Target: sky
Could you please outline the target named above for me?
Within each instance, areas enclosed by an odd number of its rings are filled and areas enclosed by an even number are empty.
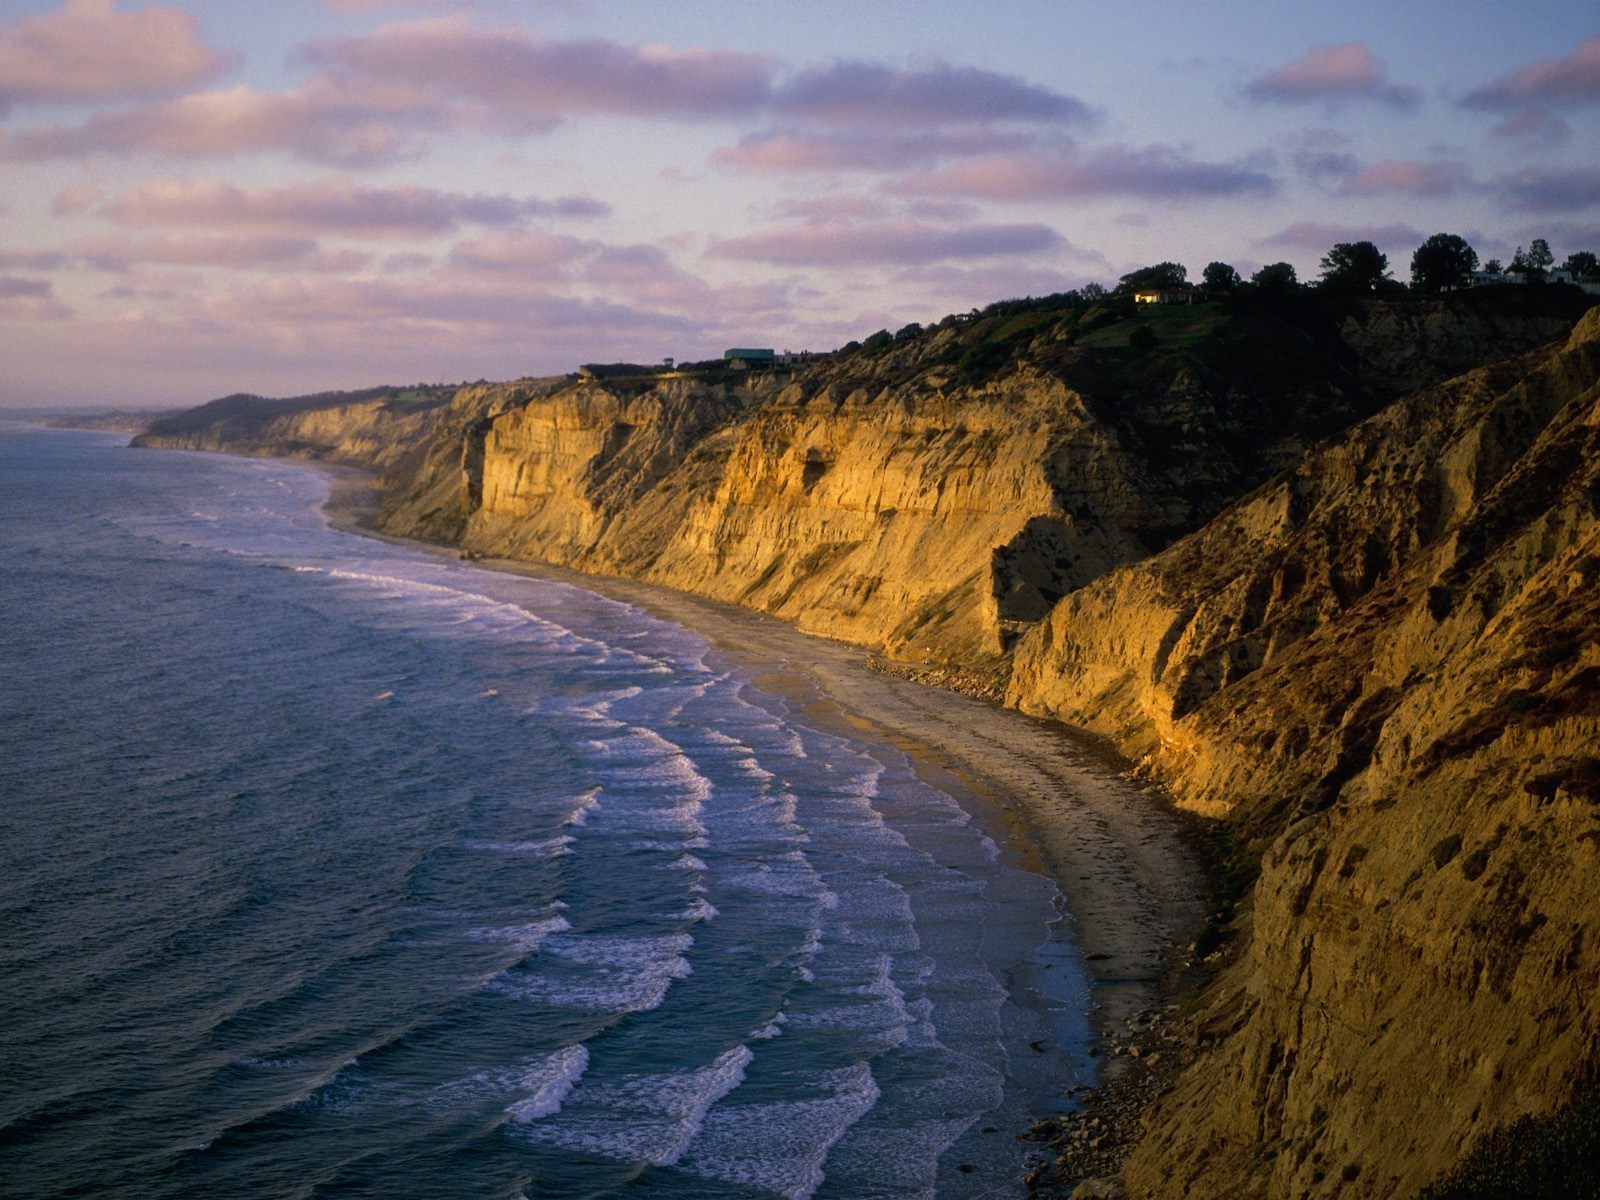
[[[0,0],[0,406],[176,407],[239,391],[278,396],[379,384],[514,378],[568,371],[585,362],[707,359],[734,345],[816,350],[1013,297],[1064,291],[1164,260],[1185,263],[1192,280],[1214,259],[1245,273],[1284,260],[1310,280],[1335,242],[1373,240],[1404,280],[1414,248],[1436,231],[1462,234],[1486,261],[1545,237],[1557,257],[1600,248],[1600,7],[1591,0],[1323,0],[965,0],[798,0],[755,5],[734,0],[177,0]]]

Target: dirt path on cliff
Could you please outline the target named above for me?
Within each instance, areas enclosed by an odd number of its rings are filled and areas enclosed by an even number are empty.
[[[1159,792],[1128,777],[1126,765],[1082,734],[992,703],[874,670],[864,648],[805,634],[768,614],[650,584],[509,560],[480,560],[480,567],[563,581],[630,604],[696,631],[750,672],[759,686],[797,702],[812,722],[853,734],[868,730],[889,739],[930,771],[952,776],[984,807],[993,831],[1013,830],[1021,847],[1037,846],[1061,888],[1091,983],[1092,1025],[1101,1036],[1121,1029],[1130,1017],[1157,1004],[1173,951],[1191,942],[1203,919],[1203,878],[1184,825]],[[359,472],[337,471],[326,510],[334,526],[372,536],[373,492]],[[450,555],[448,548],[392,539]]]

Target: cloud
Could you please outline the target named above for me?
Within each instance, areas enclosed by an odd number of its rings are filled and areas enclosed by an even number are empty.
[[[1174,148],[1160,145],[1141,148],[1110,146],[1079,154],[993,156],[910,176],[891,186],[899,194],[1014,201],[1071,199],[1118,195],[1157,199],[1169,199],[1274,194],[1277,185],[1269,175],[1252,164],[1199,161]]]
[[[66,188],[56,194],[52,204],[52,214],[58,217],[65,217],[77,215],[89,211],[104,198],[104,193],[100,188],[90,185]]]
[[[920,69],[898,69],[875,63],[844,61],[803,70],[779,87],[773,97],[774,107],[782,114],[831,125],[906,126],[933,127],[1009,121],[1086,124],[1096,121],[1095,111],[1076,98],[988,70],[943,64]]]
[[[195,94],[159,104],[93,114],[80,126],[48,125],[19,130],[0,140],[0,156],[26,161],[146,153],[192,160],[281,150],[312,162],[364,168],[394,161],[416,151],[411,133],[445,125],[447,116],[437,107],[391,89],[351,89],[316,80],[299,90],[274,94],[247,87]]]
[[[371,255],[353,250],[323,250],[314,238],[282,234],[184,233],[136,240],[114,237],[88,239],[72,244],[70,250],[78,259],[97,270],[120,272],[137,265],[157,265],[308,272],[347,272],[364,270],[371,265]]]
[[[14,250],[0,249],[0,270],[18,270],[49,271],[61,269],[70,265],[70,257],[59,250]]]
[[[890,207],[877,197],[845,192],[833,192],[819,196],[782,200],[776,206],[776,211],[781,217],[812,221],[868,220],[882,217]]]
[[[1252,80],[1245,88],[1246,95],[1258,101],[1296,103],[1303,102],[1337,103],[1370,100],[1401,108],[1414,107],[1420,100],[1418,89],[1389,84],[1385,65],[1361,42],[1314,45],[1304,56]]]
[[[1359,161],[1351,151],[1351,141],[1344,135],[1334,130],[1314,129],[1302,132],[1292,139],[1292,160],[1296,168],[1305,176],[1314,180],[1345,177],[1359,170]]]
[[[1401,160],[1390,160],[1371,165],[1348,177],[1337,189],[1338,195],[1351,196],[1396,194],[1427,198],[1450,196],[1464,189],[1471,181],[1470,173],[1463,163],[1445,161],[1425,162]]]
[[[1336,244],[1368,241],[1381,246],[1418,245],[1428,236],[1414,226],[1398,223],[1379,226],[1339,225],[1311,222],[1298,222],[1258,241],[1256,245],[1263,248],[1289,246],[1318,251],[1326,251]]]
[[[877,264],[923,264],[953,259],[989,258],[1051,250],[1063,244],[1063,239],[1050,227],[1037,224],[981,224],[940,228],[911,220],[864,223],[820,222],[776,228],[749,235],[715,241],[707,252],[714,257],[793,266],[839,266]]]
[[[1533,147],[1548,148],[1561,145],[1570,140],[1573,132],[1567,122],[1547,111],[1540,109],[1531,109],[1512,114],[1490,131],[1495,137]]]
[[[424,237],[451,234],[464,225],[513,226],[532,216],[550,215],[574,204],[583,209],[592,202],[575,197],[556,201],[498,195],[448,193],[421,187],[364,188],[339,178],[274,187],[244,187],[221,181],[162,179],[145,182],[105,203],[98,211],[115,222],[133,228],[184,227],[251,229],[286,233],[386,237]]]
[[[1540,212],[1570,212],[1600,205],[1600,170],[1585,168],[1551,170],[1532,168],[1497,178],[1492,185],[1507,208]]]
[[[232,60],[211,50],[200,40],[198,20],[178,8],[152,6],[133,12],[117,12],[114,0],[68,0],[61,12],[0,25],[0,115],[19,103],[81,103],[171,95],[213,79],[231,66]]]
[[[1464,106],[1482,109],[1504,109],[1524,106],[1577,105],[1600,102],[1600,36],[1585,39],[1570,55],[1559,58],[1546,59],[1515,71],[1469,93],[1462,101]]]
[[[679,51],[657,46],[631,47],[603,40],[537,41],[518,29],[479,29],[452,18],[391,25],[368,36],[327,41],[307,47],[304,56],[337,79],[385,83],[445,102],[469,101],[482,106],[483,119],[506,128],[544,128],[562,116],[577,113],[626,114],[645,117],[703,117],[745,114],[763,105],[769,94],[778,61],[770,55],[696,49]]]
[[[720,148],[712,154],[715,162],[755,172],[789,172],[853,170],[884,171],[926,166],[948,159],[997,153],[1026,147],[1034,139],[1019,133],[984,129],[930,130],[911,133],[827,130],[775,130],[748,135],[735,146]]]
[[[588,253],[590,244],[573,237],[538,231],[519,230],[494,233],[477,239],[457,244],[449,253],[451,266],[468,271],[523,274],[548,273],[551,269],[565,267]]]
[[[0,276],[0,317],[10,320],[27,321],[54,321],[65,320],[73,315],[73,311],[54,297],[53,286],[49,281],[15,276]]]
[[[0,156],[32,160],[143,153],[195,159],[281,151],[309,161],[355,168],[387,164],[420,154],[423,135],[449,130],[525,135],[549,132],[570,115],[614,115],[667,120],[775,119],[782,128],[721,152],[724,162],[757,170],[894,169],[1012,148],[1018,136],[983,131],[995,123],[1089,124],[1095,115],[1079,100],[1010,76],[976,68],[942,65],[908,70],[864,62],[838,62],[789,72],[778,56],[718,49],[633,46],[607,40],[539,40],[520,28],[483,28],[454,17],[393,23],[361,36],[324,40],[300,48],[299,59],[317,73],[300,87],[276,93],[242,85],[91,115],[80,124],[49,124],[0,135]]]

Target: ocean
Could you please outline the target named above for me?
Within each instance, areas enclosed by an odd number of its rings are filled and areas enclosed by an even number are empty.
[[[1064,931],[1057,887],[984,827],[975,807],[885,739],[818,726],[695,633],[569,584],[492,572],[427,551],[329,529],[324,473],[280,462],[126,448],[122,436],[0,425],[0,1197],[836,1198],[1017,1196],[1029,1146],[1015,1136],[1088,1077],[1087,985]]]

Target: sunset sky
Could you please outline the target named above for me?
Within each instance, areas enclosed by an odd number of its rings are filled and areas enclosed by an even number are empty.
[[[834,2],[287,0],[281,3],[0,0],[0,405],[177,406],[240,390],[278,396],[328,388],[548,374],[588,361],[708,358],[735,344],[814,350],[1013,296],[1056,292],[1170,258],[1197,276],[1215,258],[1248,272],[1287,259],[1308,279],[1334,241],[1374,240],[1403,279],[1414,247],[1434,231],[1462,233],[1487,260],[1544,236],[1557,255],[1600,248],[1600,6],[1589,0],[1350,2]]]

